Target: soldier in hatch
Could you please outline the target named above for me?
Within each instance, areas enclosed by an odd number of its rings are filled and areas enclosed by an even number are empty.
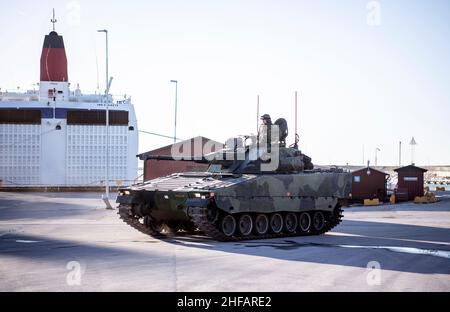
[[[258,141],[259,145],[263,146],[267,146],[270,144],[271,140],[271,131],[272,123],[271,118],[269,114],[265,114],[260,117],[261,122],[261,125],[259,126],[258,133]]]

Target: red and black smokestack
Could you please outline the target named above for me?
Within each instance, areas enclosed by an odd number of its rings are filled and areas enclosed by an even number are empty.
[[[67,82],[68,80],[67,61],[64,44],[63,37],[58,35],[54,30],[47,35],[45,37],[44,43],[42,51],[40,65],[41,63],[40,76],[40,81],[52,81]]]

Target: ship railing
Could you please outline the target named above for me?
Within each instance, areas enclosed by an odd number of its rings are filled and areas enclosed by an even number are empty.
[[[36,183],[21,183],[17,182],[7,179],[0,179],[0,187],[6,188],[11,187],[21,188],[36,187],[98,187],[105,188],[105,180],[95,180],[83,183],[71,183],[56,185]],[[110,186],[118,188],[124,186],[135,184],[139,182],[139,178],[130,180],[126,179],[117,180],[115,179],[109,179]]]
[[[38,101],[39,99],[39,92],[35,90],[31,90],[21,91],[20,88],[14,89],[6,89],[0,88],[0,101]]]
[[[19,87],[15,89],[1,88],[0,86],[0,94],[3,95],[9,95],[13,94],[18,95],[37,95],[39,94],[39,90],[33,89],[34,90],[28,89],[22,89]]]
[[[104,95],[97,92],[89,93],[78,93],[78,95],[76,91],[70,91],[69,100],[71,102],[79,102],[98,103],[103,101],[104,99]],[[121,104],[130,104],[131,102],[131,97],[130,97],[125,94],[123,95],[109,95],[109,102],[120,105]]]
[[[21,88],[15,89],[6,89],[0,88],[0,101],[39,101],[39,90],[31,90],[21,91]],[[77,102],[98,103],[103,101],[104,95],[96,91],[90,92],[90,91],[83,93],[79,89],[69,91],[69,102]],[[131,97],[125,94],[113,94],[108,96],[111,103],[119,105],[124,104],[131,104]]]

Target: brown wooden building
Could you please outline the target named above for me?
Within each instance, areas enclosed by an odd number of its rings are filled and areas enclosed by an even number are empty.
[[[417,196],[424,196],[424,174],[428,170],[421,168],[417,167],[413,165],[410,165],[403,167],[393,170],[398,173],[398,181],[397,190],[401,192],[407,192],[408,196],[408,200],[413,200]]]
[[[356,202],[364,201],[362,200],[367,199],[373,199],[377,198],[382,202],[386,197],[386,192],[387,184],[386,182],[389,176],[389,174],[375,169],[370,167],[366,167],[352,172],[352,200]]]
[[[211,145],[206,149],[209,151],[215,151],[220,149],[223,145],[222,143],[199,136],[194,138],[169,145],[144,153],[138,155],[139,158],[144,161],[144,181],[145,181],[179,172],[199,172],[204,171],[208,168],[208,164],[203,164],[192,161],[179,161],[163,160],[147,159],[147,156],[171,156],[172,150],[176,151],[179,156],[194,158],[192,157],[202,157],[203,151],[205,144]]]

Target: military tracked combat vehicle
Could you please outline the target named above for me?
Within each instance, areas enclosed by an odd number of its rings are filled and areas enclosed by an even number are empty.
[[[287,147],[285,141],[288,133],[286,120],[280,119],[273,124],[269,123],[256,136],[231,139],[219,152],[210,153],[193,161],[210,164],[206,172],[196,172],[178,173],[144,182],[133,186],[119,189],[117,200],[119,213],[122,220],[139,231],[152,236],[159,236],[168,233],[199,233],[220,241],[230,241],[304,235],[315,235],[325,233],[340,223],[342,216],[342,207],[351,195],[351,174],[338,168],[324,169],[314,169],[310,158],[302,153],[297,147],[297,134],[294,146]],[[152,159],[180,161],[193,159],[172,156],[147,156]]]

